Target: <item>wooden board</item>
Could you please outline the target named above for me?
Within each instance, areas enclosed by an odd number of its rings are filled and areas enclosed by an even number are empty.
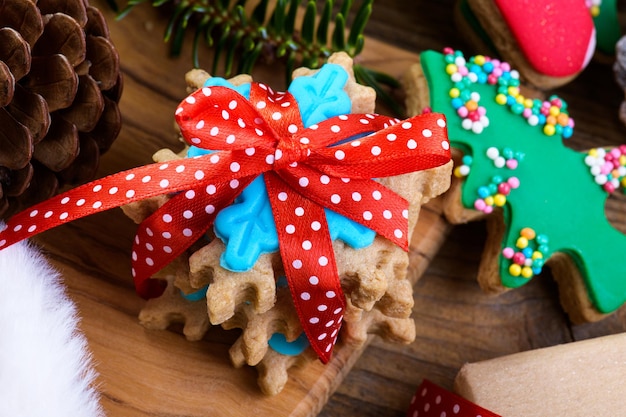
[[[318,413],[331,393],[336,389],[361,353],[363,348],[355,348],[342,344],[338,346],[331,362],[325,366],[317,361],[290,371],[290,380],[282,393],[272,397],[261,394],[256,383],[256,371],[251,368],[235,369],[230,365],[228,350],[238,334],[213,327],[201,342],[189,342],[177,331],[146,331],[136,319],[143,302],[135,294],[131,284],[125,245],[116,245],[115,236],[99,239],[98,231],[104,234],[109,230],[134,229],[121,214],[112,212],[79,221],[47,233],[38,240],[44,244],[49,257],[62,273],[73,299],[77,302],[82,320],[82,328],[88,339],[101,375],[98,381],[103,393],[103,404],[111,416],[169,415],[210,416],[234,415],[232,411],[252,413],[259,416],[312,416]],[[425,269],[437,246],[442,241],[448,226],[440,220],[437,206],[425,210],[415,235],[423,237],[413,241],[411,249],[411,273],[416,274]]]
[[[362,416],[404,416],[413,392],[424,377],[449,388],[462,364],[512,353],[626,330],[626,313],[623,309],[602,322],[573,326],[560,308],[557,291],[548,271],[522,288],[496,297],[483,295],[475,280],[486,232],[481,222],[451,228],[441,218],[437,201],[423,210],[411,249],[411,275],[423,275],[415,287],[414,317],[417,325],[417,340],[408,346],[387,344],[376,339],[361,351],[340,346],[332,363],[325,367],[318,363],[294,371],[284,392],[273,398],[263,397],[256,388],[254,369],[233,369],[229,364],[227,351],[235,336],[214,327],[203,341],[190,344],[177,331],[149,332],[137,324],[137,315],[144,302],[134,294],[130,276],[130,249],[136,226],[117,209],[48,231],[37,239],[64,276],[72,298],[78,302],[85,332],[99,367],[103,404],[110,416],[237,416],[253,413],[259,416]],[[102,160],[99,176],[147,163],[153,152],[163,147],[178,147],[170,115],[185,93],[183,75],[190,67],[188,43],[178,59],[168,59],[166,47],[161,41],[166,17],[143,4],[121,21],[116,21],[103,0],[92,1],[105,13],[115,43],[119,51],[126,82],[121,107],[125,123],[118,140]],[[386,0],[375,4],[365,50],[358,60],[398,78],[413,63],[418,52],[425,49],[466,48],[463,36],[457,33],[452,22],[453,0],[415,1]],[[575,82],[555,91],[568,102],[577,124],[575,135],[568,143],[576,149],[623,143],[626,131],[616,114],[624,95],[614,82],[610,64],[594,62]],[[623,199],[611,199],[606,209],[614,223],[626,231],[626,211]],[[281,88],[282,72],[260,66],[254,77]]]

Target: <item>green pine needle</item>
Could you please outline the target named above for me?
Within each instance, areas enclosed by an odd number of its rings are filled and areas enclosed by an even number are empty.
[[[324,6],[318,25],[316,36],[317,42],[322,45],[327,44],[328,38],[328,34],[329,26],[332,18],[333,0],[326,0]]]
[[[361,84],[370,86],[375,90],[377,98],[398,118],[405,118],[404,110],[396,100],[383,88],[381,84],[384,84],[392,88],[397,88],[400,86],[398,81],[392,77],[386,74],[369,69],[357,64],[355,64],[353,68],[356,80]]]
[[[253,7],[245,7],[253,1],[241,0],[127,0],[126,6],[120,11],[116,0],[106,0],[120,20],[139,4],[147,3],[154,7],[169,5],[173,7],[163,40],[170,44],[170,51],[173,56],[179,56],[189,28],[193,34],[192,61],[194,66],[199,67],[200,56],[199,49],[203,43],[214,51],[211,74],[228,77],[238,73],[250,73],[261,56],[270,60],[280,59],[285,65],[287,86],[291,81],[291,73],[296,66],[319,68],[333,52],[344,51],[354,58],[362,51],[365,40],[364,31],[372,12],[373,0],[360,0],[355,11],[352,0],[307,0],[302,19],[296,17],[302,0],[276,0],[271,7],[268,0],[255,0]],[[397,88],[397,81],[390,76],[355,65],[355,74],[358,82],[373,87],[381,101],[399,117],[402,113],[401,106],[386,92],[390,88]]]

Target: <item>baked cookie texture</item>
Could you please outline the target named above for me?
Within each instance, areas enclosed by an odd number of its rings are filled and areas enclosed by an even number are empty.
[[[308,345],[289,290],[284,281],[284,271],[279,252],[262,253],[249,270],[237,272],[225,267],[221,261],[227,248],[222,240],[211,232],[207,239],[199,241],[154,277],[165,280],[168,286],[161,297],[149,300],[140,315],[140,321],[150,329],[166,329],[173,323],[183,323],[183,332],[189,340],[198,340],[213,326],[221,325],[225,329],[240,329],[240,335],[230,349],[230,357],[234,366],[255,366],[259,375],[258,383],[263,392],[270,395],[278,394],[287,382],[289,367],[315,360],[316,355]],[[415,339],[415,325],[410,315],[413,307],[412,282],[407,276],[408,253],[387,239],[376,234],[370,244],[362,248],[353,248],[343,240],[335,240],[333,244],[341,285],[346,301],[340,343],[364,344],[369,334],[377,334],[385,340],[408,344]],[[409,202],[409,242],[422,205],[447,190],[450,184],[452,160],[439,167],[378,180]],[[343,89],[350,97],[352,113],[374,113],[375,95],[372,89],[356,84],[352,70],[352,59],[341,52],[330,57],[328,63],[340,66],[348,75]],[[123,206],[124,212],[138,224],[166,202],[169,197],[162,196]],[[189,93],[217,80],[202,70],[192,70],[186,76]],[[165,148],[152,157],[157,163],[187,157],[190,149],[187,145],[180,153]],[[249,75],[240,75],[226,81],[236,89],[252,81]],[[320,71],[301,68],[294,72],[294,78],[315,76]]]
[[[573,80],[586,67],[596,51],[596,31],[592,14],[583,1],[573,3],[567,0],[548,1],[458,0],[455,11],[455,22],[460,30],[477,50],[508,62],[519,71],[525,81],[539,89],[548,90],[561,86]]]
[[[622,188],[626,147],[599,148],[580,153],[569,148],[562,142],[574,134],[574,125],[566,103],[554,95],[545,100],[524,97],[520,88],[519,77],[510,66],[481,55],[466,57],[459,51],[448,49],[443,52],[425,51],[406,74],[404,80],[410,114],[418,114],[426,109],[446,114],[455,163],[453,183],[443,198],[446,218],[453,224],[485,219],[488,234],[480,264],[477,279],[484,291],[496,294],[522,286],[541,273],[547,264],[558,284],[561,304],[574,323],[596,321],[619,309],[626,300],[626,286],[620,262],[607,262],[608,258],[618,260],[626,247],[626,236],[607,220],[604,208],[609,194]],[[503,71],[501,76],[491,78],[497,66]]]

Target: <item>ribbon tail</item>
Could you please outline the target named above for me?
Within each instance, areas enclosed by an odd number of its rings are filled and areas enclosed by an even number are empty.
[[[230,172],[227,157],[221,162],[218,154],[191,159],[183,159],[169,163],[157,163],[135,168],[98,179],[55,196],[11,217],[0,232],[0,250],[18,242],[63,224],[103,211],[155,196],[189,189],[190,185],[209,175],[220,178]],[[207,160],[210,164],[207,170]]]
[[[161,284],[155,284],[151,277],[179,256],[195,242],[203,237],[208,228],[212,225],[218,212],[223,208],[231,204],[237,196],[255,178],[251,176],[235,182],[230,181],[192,188],[176,195],[146,219],[139,224],[133,245],[132,260],[132,273],[137,293],[144,298],[153,298],[160,295],[164,289]]]
[[[177,191],[173,189],[163,189],[157,185],[145,184],[139,185],[141,178],[146,178],[154,172],[159,170],[160,164],[152,164],[111,175],[80,186],[46,200],[12,216],[0,232],[0,250],[20,241],[34,236],[45,231],[80,218],[137,201],[153,195],[162,194],[168,191]]]
[[[275,219],[280,245],[280,253],[295,307],[302,326],[312,347],[322,362],[327,363],[330,359],[343,319],[345,301],[336,264],[332,243],[322,207],[294,192],[274,172],[267,172],[265,178],[269,197]]]
[[[464,398],[453,392],[443,388],[426,379],[425,378],[417,389],[415,394],[412,399],[408,410],[405,417],[421,416],[428,417],[452,416],[457,417],[501,417],[501,416],[474,403]]]

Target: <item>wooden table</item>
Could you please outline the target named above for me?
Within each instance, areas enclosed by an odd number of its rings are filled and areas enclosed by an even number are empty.
[[[322,407],[319,416],[404,416],[414,390],[425,377],[449,389],[461,364],[532,349],[626,330],[625,309],[598,323],[573,326],[561,309],[555,284],[547,271],[522,288],[497,297],[485,296],[474,279],[485,238],[485,225],[481,222],[452,227],[440,219],[437,201],[424,212],[425,231],[431,232],[432,245],[424,252],[414,249],[411,254],[414,274],[424,274],[414,287],[417,339],[409,346],[388,344],[374,338],[365,351],[346,354],[345,369],[336,371],[336,381],[329,381],[311,398],[303,398],[297,410],[282,410],[280,395],[268,406],[277,415],[312,415]],[[110,416],[204,415],[202,405],[214,402],[245,402],[250,398],[199,398],[194,403],[181,394],[197,391],[196,383],[180,377],[190,372],[202,374],[207,345],[229,373],[226,344],[214,343],[229,337],[211,332],[205,343],[186,343],[177,332],[149,332],[142,329],[136,319],[143,302],[134,294],[130,276],[130,249],[136,226],[117,209],[64,225],[37,238],[54,264],[60,269],[83,318],[83,326],[98,365],[104,405]],[[167,17],[144,4],[118,22],[103,0],[93,3],[105,14],[119,55],[126,82],[120,108],[125,122],[118,140],[102,159],[99,177],[150,162],[151,154],[162,147],[179,147],[170,115],[185,94],[184,74],[191,68],[189,43],[179,59],[170,59],[161,38]],[[367,33],[366,49],[359,58],[362,63],[400,77],[413,62],[420,50],[452,46],[473,53],[455,31],[452,20],[452,0],[410,2],[396,0],[376,2]],[[556,92],[567,101],[577,123],[575,135],[568,143],[577,149],[622,143],[625,129],[616,115],[624,94],[614,82],[610,64],[593,62],[579,78]],[[253,76],[281,89],[282,72],[262,65]],[[609,205],[613,222],[625,231],[625,203],[614,197]],[[145,386],[124,383],[135,379],[133,363],[150,358],[144,365]],[[254,370],[235,370],[249,379],[246,389],[254,389]],[[158,385],[171,396],[161,398],[145,388]],[[171,373],[161,374],[157,372],[165,361],[171,364]],[[237,408],[225,407],[222,415],[241,415]],[[134,400],[130,403],[115,393],[125,392]],[[310,382],[304,378],[295,382],[304,386]],[[222,382],[198,380],[197,384]],[[176,348],[175,357],[168,353]],[[266,400],[253,395],[261,403]]]

